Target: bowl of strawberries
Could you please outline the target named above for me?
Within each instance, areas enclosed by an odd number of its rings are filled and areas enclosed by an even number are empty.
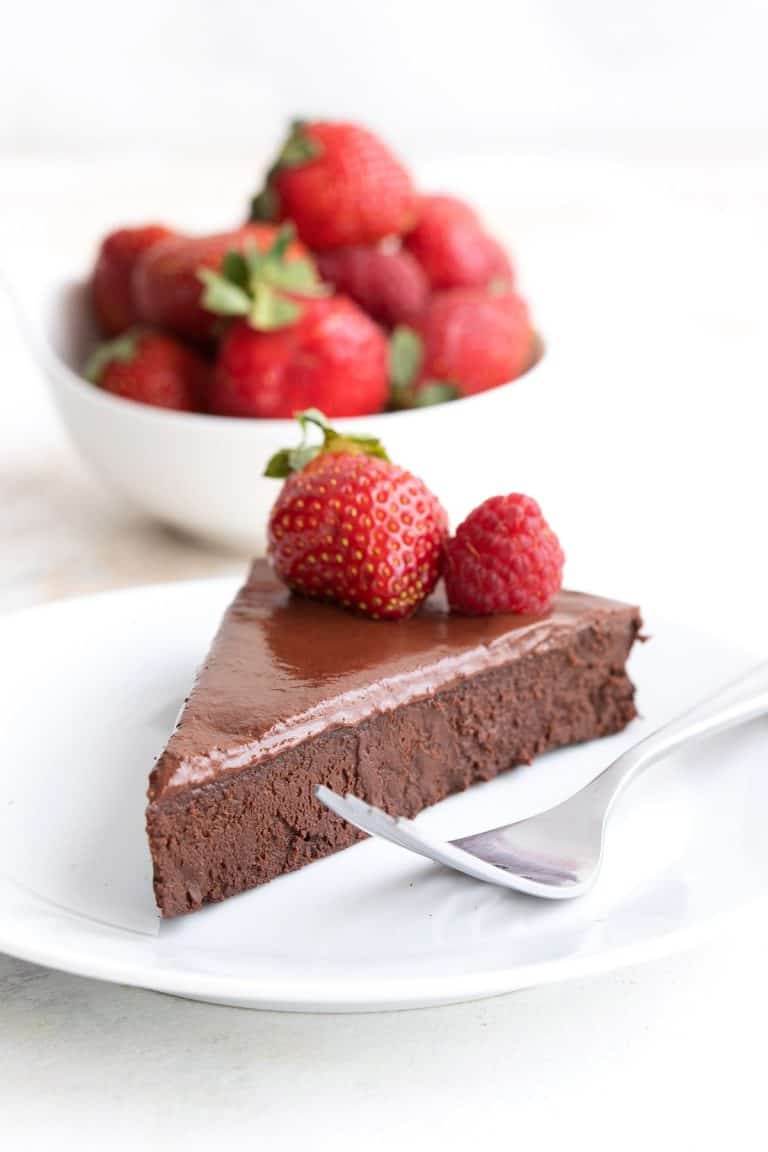
[[[319,409],[343,432],[347,421],[373,438],[385,438],[399,461],[445,492],[449,511],[458,514],[473,501],[473,477],[489,459],[507,454],[511,405],[521,406],[542,377],[543,347],[506,251],[468,204],[452,196],[419,194],[405,166],[377,136],[354,123],[294,122],[243,223],[227,232],[192,237],[155,223],[119,228],[104,238],[88,277],[54,286],[38,312],[36,350],[46,369],[60,413],[77,448],[96,473],[148,513],[174,527],[251,552],[260,550],[275,487],[264,473],[266,463],[287,437],[295,412]]]

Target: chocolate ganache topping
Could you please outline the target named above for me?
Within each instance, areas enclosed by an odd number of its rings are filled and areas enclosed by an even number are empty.
[[[227,615],[204,666],[206,689],[204,700],[194,688],[183,712],[183,720],[153,772],[149,795],[152,800],[186,788],[199,786],[265,760],[333,727],[355,725],[371,715],[432,695],[436,690],[530,652],[545,650],[589,612],[610,614],[623,608],[609,600],[566,591],[559,594],[550,612],[541,618],[503,615],[470,618],[451,614],[440,588],[414,617],[400,624],[377,622],[350,614],[333,605],[294,596],[276,582],[265,560],[258,560]]]

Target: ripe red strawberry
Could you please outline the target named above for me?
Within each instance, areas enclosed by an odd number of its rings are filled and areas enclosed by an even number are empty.
[[[487,499],[467,517],[448,544],[445,567],[445,584],[451,610],[467,615],[484,615],[505,612],[533,615],[545,614],[562,585],[564,556],[557,537],[546,522],[536,501],[526,495],[512,494]]]
[[[235,318],[221,338],[210,396],[210,410],[224,416],[289,417],[302,408],[321,405],[334,416],[355,416],[381,411],[387,400],[387,344],[381,329],[346,297],[328,295],[310,263],[285,260],[293,229],[284,225],[271,248],[263,253],[228,253],[220,274],[205,270],[200,274],[206,286],[202,303],[214,314]]]
[[[235,231],[202,237],[176,237],[155,246],[140,258],[135,269],[133,285],[139,316],[145,322],[166,328],[180,335],[199,341],[209,340],[216,332],[217,318],[201,306],[202,289],[199,274],[201,269],[218,270],[229,251],[243,252],[251,248],[257,251],[266,251],[276,241],[277,229],[266,224],[249,224]],[[287,260],[307,261],[307,254],[301,245],[295,244],[288,249]]]
[[[126,330],[137,322],[138,316],[132,290],[133,269],[139,257],[150,248],[174,235],[169,229],[161,225],[153,224],[135,228],[123,228],[109,233],[101,243],[91,278],[91,291],[93,304],[99,324],[106,334],[115,335]]]
[[[494,284],[509,288],[513,285],[514,275],[509,258],[501,245],[485,231],[481,221],[470,206],[459,200],[448,196],[421,196],[418,205],[418,218],[415,227],[404,237],[404,245],[420,263],[434,291],[463,287],[487,287]]]
[[[384,143],[366,129],[351,123],[298,121],[293,124],[289,135],[267,177],[265,188],[252,202],[252,220],[292,220],[300,237],[310,248],[319,250],[357,244],[372,244],[389,235],[398,235],[410,228],[415,220],[415,195],[409,174]]]
[[[456,289],[433,297],[418,326],[423,343],[423,357],[419,374],[420,388],[437,381],[453,385],[460,396],[467,396],[493,388],[516,378],[530,366],[534,351],[534,333],[525,301],[513,292],[497,295],[474,289]]]
[[[463,220],[481,226],[480,217],[474,208],[466,201],[454,196],[445,194],[423,194],[418,197],[418,204],[419,222],[430,218]]]
[[[158,407],[183,411],[201,411],[209,373],[209,366],[202,358],[173,337],[149,330],[134,329],[113,340],[98,347],[90,358],[86,367],[86,375],[95,384],[116,396]]]
[[[426,306],[429,293],[429,287],[425,274],[416,260],[408,252],[377,247],[352,246],[319,253],[316,258],[321,276],[339,292],[350,297],[378,322],[390,328],[400,324],[412,324],[416,322]]]
[[[273,508],[269,524],[269,553],[277,575],[292,589],[307,596],[331,600],[376,619],[399,620],[411,615],[434,588],[440,573],[447,530],[446,512],[423,482],[388,460],[379,441],[337,435],[318,412],[305,412],[299,417],[306,436],[308,423],[321,427],[325,438],[321,448],[307,448],[306,438],[295,452],[280,452],[269,462],[266,475],[288,476]]]
[[[269,331],[257,331],[245,320],[236,321],[223,336],[218,353],[210,395],[210,410],[220,415],[273,418],[289,418],[306,406],[321,406],[332,417],[358,416],[379,412],[385,407],[388,392],[386,339],[378,326],[347,298],[338,296],[305,302],[300,316],[292,324]]]

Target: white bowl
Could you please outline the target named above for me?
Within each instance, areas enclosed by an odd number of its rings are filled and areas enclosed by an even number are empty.
[[[251,554],[263,550],[268,513],[277,493],[277,482],[261,476],[266,462],[276,449],[297,443],[297,425],[291,420],[247,420],[161,410],[115,397],[90,384],[78,373],[96,338],[84,281],[63,281],[51,287],[33,308],[26,307],[27,327],[36,357],[47,374],[58,409],[73,442],[91,469],[137,506],[161,521],[185,531]],[[489,480],[491,465],[510,458],[510,435],[524,422],[545,416],[551,396],[541,395],[548,377],[546,356],[517,381],[476,396],[424,409],[334,421],[336,427],[381,437],[392,459],[423,477],[439,496],[454,520],[496,489]],[[520,487],[520,436],[515,435],[515,487]]]

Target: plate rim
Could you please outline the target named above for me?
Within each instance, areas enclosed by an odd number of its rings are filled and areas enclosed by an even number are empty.
[[[258,979],[169,968],[163,971],[120,960],[97,962],[74,950],[9,943],[0,920],[0,950],[15,958],[71,975],[228,1006],[268,1010],[315,1013],[348,1013],[409,1010],[449,1005],[508,994],[528,988],[595,975],[670,956],[719,936],[725,929],[750,920],[758,910],[768,905],[768,895],[754,897],[739,907],[647,939],[580,956],[565,956],[550,960],[480,972],[434,976],[394,976],[315,980],[270,978],[258,988]],[[63,908],[60,912],[75,919],[85,919]],[[6,877],[3,881],[24,891],[23,887]]]

